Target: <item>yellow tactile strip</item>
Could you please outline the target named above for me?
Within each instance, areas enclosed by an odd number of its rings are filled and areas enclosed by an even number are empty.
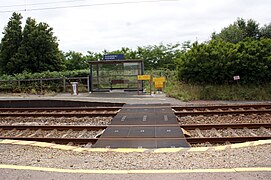
[[[8,144],[23,145],[27,145],[41,147],[46,147],[55,149],[72,151],[79,152],[121,152],[125,153],[134,152],[149,152],[158,153],[179,152],[183,151],[190,152],[194,152],[215,151],[222,151],[228,149],[232,149],[248,147],[256,146],[260,145],[271,144],[271,140],[262,140],[235,144],[219,146],[209,147],[202,147],[182,148],[167,148],[151,149],[147,149],[141,148],[143,149],[131,148],[119,148],[115,149],[107,148],[83,148],[74,146],[62,145],[52,143],[40,142],[32,141],[12,140],[8,140],[2,139],[4,140],[0,140],[0,144]]]
[[[12,165],[0,164],[0,169],[11,169],[24,170],[39,171],[52,172],[73,173],[97,174],[150,174],[148,173],[155,174],[160,174],[187,173],[225,173],[246,172],[271,172],[271,167],[258,167],[238,168],[230,168],[222,169],[224,168],[218,169],[193,169],[173,170],[122,170],[99,170],[79,169],[66,169],[52,168],[40,167],[26,166]]]

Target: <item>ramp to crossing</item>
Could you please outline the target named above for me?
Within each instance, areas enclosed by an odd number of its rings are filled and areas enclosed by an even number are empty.
[[[186,140],[182,131],[178,124],[177,119],[169,104],[148,104],[150,105],[142,104],[135,105],[124,105],[118,114],[113,118],[110,126],[106,128],[104,132],[97,142],[95,143],[93,147],[102,148],[160,148],[183,147],[190,147]]]

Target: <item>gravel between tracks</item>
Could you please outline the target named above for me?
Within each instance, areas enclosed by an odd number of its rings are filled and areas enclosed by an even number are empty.
[[[55,118],[53,117],[1,117],[0,120],[0,125],[108,125],[108,123],[110,123],[112,119],[112,117],[79,117],[81,118],[73,117],[68,117],[70,118],[64,117]]]
[[[202,135],[205,137],[221,137],[216,134],[220,134],[222,138],[223,137],[234,137],[238,136],[243,137],[248,136],[252,136],[251,132],[257,136],[270,136],[271,130],[270,128],[266,128],[266,129],[268,132],[262,130],[262,128],[258,128],[260,129],[249,129],[249,131],[245,129],[231,129],[231,131],[230,131],[227,129],[220,129],[215,132],[215,130],[200,130],[201,135]],[[188,131],[191,135],[191,137],[201,137],[196,130],[190,130]]]
[[[98,152],[83,152],[83,153],[68,151],[63,151],[55,149],[14,145],[8,145],[0,144],[0,163],[4,164],[25,165],[29,166],[48,167],[74,169],[184,169],[207,168],[223,168],[246,167],[271,167],[271,152],[270,154],[271,145],[263,145],[254,147],[250,147],[238,149],[227,149],[223,151],[192,152],[164,153],[156,154],[151,152],[137,153]]]
[[[36,130],[21,130],[13,131],[7,130],[4,130],[0,131],[0,136],[7,137],[7,136],[24,137],[39,137],[58,138],[62,137],[69,138],[94,138],[104,130],[93,131],[89,131],[85,130],[86,131],[75,131],[67,130],[63,131],[51,130],[42,131]]]
[[[255,114],[252,114],[248,115],[224,115],[220,116],[216,115],[212,116],[190,116],[178,117],[180,124],[217,124],[236,123],[271,123],[271,115],[269,114],[263,114],[259,115]]]

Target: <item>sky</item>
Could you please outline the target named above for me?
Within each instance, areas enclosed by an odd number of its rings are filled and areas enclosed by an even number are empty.
[[[159,45],[160,43],[167,44],[183,43],[185,41],[197,41],[202,42],[210,40],[210,36],[214,32],[220,33],[221,29],[231,24],[239,18],[250,19],[254,19],[262,25],[271,23],[271,0],[167,0],[67,0],[0,0],[0,29],[2,33],[13,12],[20,12],[23,17],[23,26],[27,17],[35,18],[37,22],[44,22],[54,29],[54,34],[58,39],[59,46],[60,50],[67,52],[70,50],[85,54],[89,51],[94,52],[101,52],[105,50],[111,51],[120,49],[124,46],[135,50],[138,46]],[[1,32],[0,36],[1,40],[3,36]]]

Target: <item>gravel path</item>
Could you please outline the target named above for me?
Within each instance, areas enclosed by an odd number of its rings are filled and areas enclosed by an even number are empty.
[[[227,149],[224,151],[191,152],[165,153],[156,154],[151,152],[137,153],[98,152],[85,152],[81,153],[77,152],[56,150],[56,149],[14,145],[8,145],[0,144],[0,164],[28,165],[27,166],[49,167],[73,169],[185,169],[208,168],[223,168],[246,167],[271,167],[271,152],[270,154],[271,145],[263,145],[254,147],[250,147],[238,149]]]

